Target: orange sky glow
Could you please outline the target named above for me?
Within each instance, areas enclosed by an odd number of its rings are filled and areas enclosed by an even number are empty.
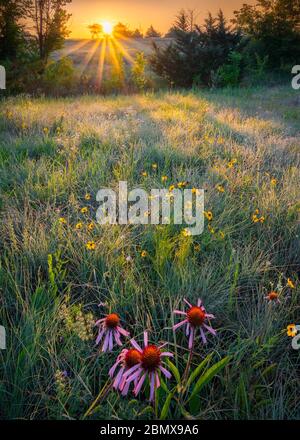
[[[144,32],[151,24],[162,33],[165,33],[171,26],[175,16],[181,8],[190,9],[196,9],[197,15],[197,22],[201,22],[209,10],[215,14],[220,7],[225,13],[226,17],[231,18],[235,9],[239,9],[243,3],[253,4],[256,0],[73,0],[68,9],[72,16],[69,22],[69,26],[72,32],[69,38],[90,38],[90,34],[87,28],[88,25],[97,22],[101,23],[105,21],[114,24],[120,21],[126,24],[132,29],[138,28]]]

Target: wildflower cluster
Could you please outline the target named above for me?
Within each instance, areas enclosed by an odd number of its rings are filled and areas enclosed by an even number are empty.
[[[141,390],[146,380],[148,380],[150,387],[150,393],[149,400],[153,401],[156,389],[160,387],[161,379],[161,375],[170,380],[171,374],[167,369],[165,363],[166,358],[174,357],[171,352],[163,350],[167,343],[156,345],[149,342],[148,332],[144,330],[143,347],[134,339],[130,339],[130,348],[124,348],[118,356],[115,362],[109,371],[109,375],[112,380],[113,388],[120,391],[122,395],[127,395],[132,384],[133,386],[133,393],[137,396]],[[174,331],[186,324],[185,332],[188,337],[188,347],[191,352],[193,351],[196,333],[199,330],[203,344],[207,344],[206,331],[216,336],[216,332],[209,324],[214,315],[207,313],[200,299],[198,299],[197,305],[193,305],[186,300],[184,300],[188,307],[187,311],[174,310],[174,314],[181,314],[186,317],[183,321],[173,326]],[[103,318],[97,321],[95,325],[99,328],[96,340],[96,344],[102,344],[102,352],[112,351],[115,344],[122,346],[121,337],[129,337],[129,332],[121,326],[121,320],[118,314],[114,313],[109,313]]]

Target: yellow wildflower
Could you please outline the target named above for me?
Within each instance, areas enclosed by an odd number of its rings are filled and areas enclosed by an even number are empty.
[[[89,250],[95,250],[96,246],[95,242],[93,241],[88,241],[86,245],[86,248]]]
[[[155,170],[156,170],[158,166],[157,163],[153,163],[152,165],[152,169]]]
[[[43,131],[45,135],[49,134],[49,128],[45,127],[44,126]]]
[[[143,250],[141,253],[141,257],[144,258],[148,255],[146,250]]]
[[[161,181],[164,182],[166,182],[168,180],[168,176],[165,175],[161,177]]]
[[[92,231],[94,229],[95,225],[92,221],[91,223],[89,223],[87,227],[89,231]]]
[[[79,230],[82,229],[83,225],[82,222],[78,222],[75,226],[75,229]]]
[[[83,207],[82,209],[81,207],[81,213],[84,214],[88,212],[88,208],[87,207]]]
[[[185,237],[187,237],[191,236],[191,231],[186,228],[185,227],[182,231],[182,235]]]
[[[147,177],[147,173],[148,172],[144,171],[140,174],[144,177]]]
[[[295,289],[295,285],[291,279],[289,277],[287,281],[287,286],[292,289]]]
[[[291,324],[287,326],[287,334],[289,337],[293,337],[296,336],[297,332],[297,330],[295,324]]]
[[[217,186],[216,184],[216,188],[219,192],[224,193],[225,191],[225,190],[224,186],[220,185],[219,183]]]
[[[86,193],[84,198],[86,199],[84,200],[90,200],[91,199],[91,195],[88,193]]]
[[[272,178],[270,182],[272,186],[276,186],[277,184],[277,179],[276,178]]]
[[[211,211],[205,211],[203,212],[208,221],[211,221],[213,219],[213,215]]]
[[[66,224],[67,222],[65,218],[64,217],[60,217],[59,220],[60,223],[62,224]]]
[[[208,227],[208,229],[211,233],[212,234],[216,233],[215,232],[214,228],[209,224]]]
[[[169,188],[169,192],[173,191],[175,189],[175,185],[170,185]]]

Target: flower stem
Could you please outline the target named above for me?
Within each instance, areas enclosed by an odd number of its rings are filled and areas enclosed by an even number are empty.
[[[184,373],[182,379],[183,385],[187,379],[188,373],[190,369],[191,364],[193,356],[194,345],[195,337],[195,333],[194,331],[192,342],[192,346],[189,353],[188,359]]]

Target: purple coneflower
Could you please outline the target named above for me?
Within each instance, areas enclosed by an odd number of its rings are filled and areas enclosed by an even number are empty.
[[[99,320],[95,323],[99,328],[99,332],[96,341],[96,345],[98,345],[104,337],[104,340],[102,348],[102,352],[111,351],[114,345],[114,340],[120,347],[122,344],[120,337],[122,335],[126,337],[130,334],[120,326],[120,319],[119,315],[115,313],[111,313],[104,318]]]
[[[199,298],[196,306],[191,305],[185,298],[184,300],[189,308],[187,312],[178,310],[174,310],[173,314],[178,314],[185,315],[185,319],[182,321],[174,325],[173,328],[175,330],[181,326],[186,324],[186,334],[189,338],[189,342],[188,346],[190,350],[193,345],[196,330],[199,328],[201,337],[204,344],[206,344],[207,341],[204,330],[205,329],[212,334],[216,336],[216,331],[210,326],[206,324],[207,320],[215,318],[215,316],[211,314],[207,314],[201,300]]]
[[[141,355],[139,351],[133,348],[131,349],[123,349],[117,358],[117,360],[114,364],[109,371],[109,376],[112,378],[118,366],[121,367],[118,372],[114,379],[113,386],[115,389],[119,389],[122,393],[122,395],[127,395],[130,386],[130,382],[126,382],[126,376],[124,379],[124,374],[131,368],[141,362]],[[135,380],[134,385],[137,386],[137,380]]]
[[[154,390],[160,387],[159,371],[170,380],[171,374],[162,364],[162,357],[171,357],[174,355],[169,352],[162,352],[161,349],[165,344],[158,346],[148,344],[148,334],[145,330],[144,335],[144,348],[141,348],[139,344],[133,339],[131,339],[131,343],[134,348],[140,355],[140,361],[125,372],[123,376],[129,385],[133,380],[135,382],[134,393],[136,396],[140,391],[146,378],[149,377],[150,387],[150,401],[154,400]]]

